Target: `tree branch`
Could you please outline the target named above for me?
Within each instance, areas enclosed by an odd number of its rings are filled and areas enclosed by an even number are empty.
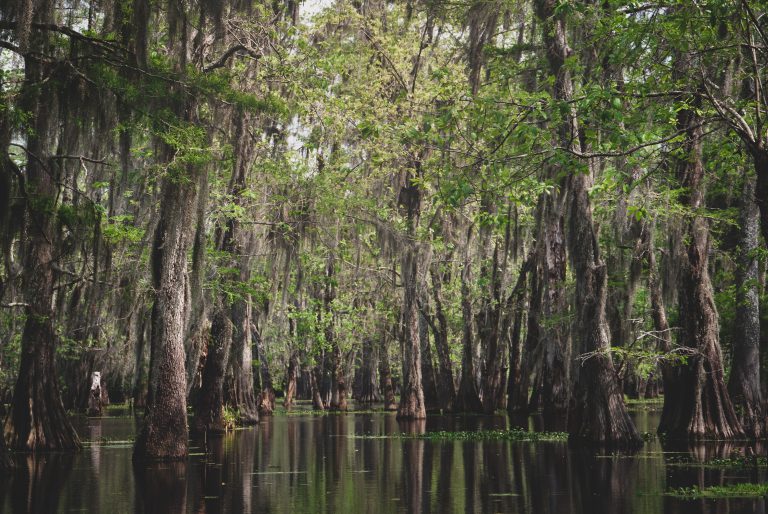
[[[261,53],[256,51],[241,44],[237,44],[230,48],[216,61],[204,68],[204,72],[209,72],[226,65],[227,61],[236,53],[242,51],[246,53],[257,60],[262,57]]]

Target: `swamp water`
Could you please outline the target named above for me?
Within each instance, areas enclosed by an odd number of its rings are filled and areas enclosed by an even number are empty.
[[[744,446],[724,444],[664,451],[658,439],[650,440],[637,455],[597,455],[569,448],[565,442],[439,440],[402,437],[405,432],[511,429],[507,416],[435,416],[420,424],[399,424],[393,413],[375,412],[317,415],[307,411],[267,418],[255,428],[239,430],[204,442],[193,441],[189,462],[133,467],[131,454],[136,422],[129,412],[113,410],[108,417],[77,419],[78,432],[87,443],[84,450],[75,454],[50,454],[34,458],[16,454],[17,468],[0,481],[0,512],[7,513],[91,512],[96,513],[217,513],[221,512],[298,513],[447,513],[496,512],[558,514],[636,513],[641,514],[766,513],[766,498],[688,499],[665,494],[679,488],[706,487],[744,482],[761,483],[768,481],[768,470],[763,459],[755,467],[733,457],[745,451]],[[646,406],[632,413],[640,431],[653,432],[658,421],[658,412]]]

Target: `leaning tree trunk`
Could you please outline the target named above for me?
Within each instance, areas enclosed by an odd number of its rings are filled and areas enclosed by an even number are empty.
[[[627,412],[617,380],[610,352],[610,339],[606,313],[607,276],[606,267],[601,257],[588,194],[592,179],[590,175],[578,172],[569,176],[569,210],[570,226],[568,244],[575,277],[575,349],[584,362],[574,367],[575,381],[572,408],[569,413],[568,426],[571,440],[610,446],[630,446],[641,445],[642,441]],[[550,69],[555,78],[554,96],[557,101],[570,102],[573,97],[573,84],[569,69],[564,65],[570,51],[567,41],[567,32],[564,13],[555,11],[555,2],[548,0],[536,0],[537,15],[544,23],[544,40]],[[566,113],[564,122],[559,131],[559,143],[575,152],[580,153],[580,133],[575,114],[572,110]]]
[[[760,356],[759,352],[760,334],[760,317],[757,285],[759,281],[758,261],[756,253],[759,247],[759,214],[757,205],[754,201],[755,183],[754,178],[746,176],[743,190],[740,223],[739,259],[737,273],[736,313],[732,363],[728,389],[735,408],[746,434],[754,438],[761,438],[765,432],[765,419],[760,382]]]
[[[57,336],[54,330],[52,304],[54,285],[53,265],[56,258],[54,221],[51,213],[55,211],[57,192],[54,160],[46,158],[50,153],[46,143],[55,140],[54,131],[57,125],[52,118],[56,105],[53,93],[41,94],[48,89],[45,85],[48,78],[45,67],[33,51],[25,56],[25,76],[22,92],[24,111],[33,114],[27,136],[27,163],[25,171],[27,220],[24,245],[22,280],[26,305],[25,310],[26,318],[21,339],[20,368],[5,426],[5,438],[9,448],[28,451],[72,449],[80,448],[80,441],[64,410],[58,385],[55,363],[55,344]],[[30,43],[33,49],[44,45],[43,36],[35,35]]]
[[[188,452],[188,427],[186,415],[186,381],[184,348],[185,278],[187,271],[186,265],[191,236],[187,220],[192,218],[196,196],[196,174],[200,171],[189,166],[187,180],[181,180],[177,177],[164,177],[159,219],[155,233],[151,255],[152,283],[155,295],[151,326],[149,387],[145,417],[134,448],[134,458],[167,459],[184,459]]]
[[[675,369],[679,382],[674,396],[665,396],[665,407],[659,429],[669,438],[684,439],[732,439],[742,437],[744,433],[729,396],[724,379],[723,361],[719,340],[718,316],[708,270],[709,234],[706,220],[698,212],[705,207],[702,152],[703,120],[698,111],[702,99],[698,96],[678,99],[693,108],[682,107],[677,113],[677,128],[686,135],[679,155],[673,162],[679,184],[686,192],[679,201],[690,210],[684,236],[684,252],[679,256],[680,264],[679,300],[680,345],[691,350],[692,354],[685,363]],[[693,67],[688,55],[677,55],[676,71],[681,74]]]

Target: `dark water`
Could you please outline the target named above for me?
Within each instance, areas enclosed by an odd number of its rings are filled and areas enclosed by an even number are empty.
[[[538,442],[448,442],[380,437],[405,431],[459,430],[509,428],[507,417],[436,417],[418,425],[399,424],[392,413],[276,416],[251,429],[242,430],[208,441],[206,452],[198,441],[188,462],[133,468],[130,441],[136,429],[132,415],[77,420],[82,438],[107,442],[74,454],[56,454],[35,458],[16,455],[18,469],[0,480],[0,508],[5,512],[182,513],[254,512],[273,513],[468,513],[472,512],[567,513],[766,513],[766,499],[682,500],[663,495],[670,487],[704,486],[767,480],[766,470],[730,469],[675,465],[681,459],[704,460],[715,457],[727,457],[744,448],[728,445],[680,449],[678,453],[664,453],[658,441],[649,443],[634,456],[599,456],[567,448],[566,443]],[[633,414],[641,431],[653,431],[659,413],[642,411]]]

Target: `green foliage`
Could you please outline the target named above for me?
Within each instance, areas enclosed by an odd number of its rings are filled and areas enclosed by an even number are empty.
[[[702,488],[695,486],[684,488],[671,489],[666,495],[692,500],[697,499],[736,498],[757,498],[762,497],[768,494],[768,484],[740,483],[720,486],[713,486]]]

